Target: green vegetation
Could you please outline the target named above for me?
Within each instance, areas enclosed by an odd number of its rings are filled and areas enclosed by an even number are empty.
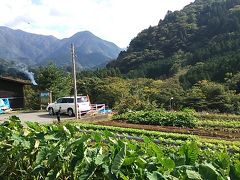
[[[89,132],[97,132],[101,133],[101,132],[106,130],[109,131],[114,132],[114,133],[116,137],[129,136],[135,136],[139,138],[143,138],[146,136],[150,137],[155,140],[154,141],[154,142],[167,145],[179,146],[183,144],[187,141],[195,141],[201,149],[222,150],[227,150],[227,151],[235,153],[236,152],[240,152],[240,142],[238,141],[229,141],[217,139],[212,139],[200,137],[191,134],[169,133],[166,132],[152,131],[140,129],[122,128],[118,127],[106,126],[89,124],[85,124],[77,122],[76,125],[82,129],[83,130]]]
[[[149,110],[153,110],[157,108],[163,108],[167,110],[171,109],[176,110],[180,110],[186,108],[186,107],[195,109],[197,111],[203,111],[221,113],[231,113],[240,114],[240,96],[234,91],[219,83],[211,82],[205,80],[197,83],[190,89],[184,89],[181,85],[177,76],[175,76],[166,80],[158,80],[143,78],[127,79],[120,76],[114,70],[108,71],[103,69],[103,70],[79,72],[77,78],[78,94],[89,94],[92,103],[104,103],[111,108],[113,108],[120,113],[131,111]],[[38,86],[28,87],[26,89],[27,100],[26,102],[28,108],[36,109],[39,108],[39,104],[38,95],[40,91],[50,90],[53,91],[53,100],[55,100],[59,97],[72,95],[73,93],[71,76],[62,69],[51,64],[45,67],[41,67],[35,71],[36,79]]]
[[[119,57],[114,61],[109,63],[106,67],[111,67],[118,68],[126,77],[135,78],[143,77],[145,78],[162,79],[167,86],[164,87],[160,86],[160,95],[154,98],[158,105],[163,104],[165,108],[170,98],[174,96],[177,108],[186,107],[191,107],[198,111],[206,111],[231,113],[235,113],[239,114],[239,96],[240,88],[239,84],[240,80],[239,71],[240,43],[239,39],[240,25],[239,0],[197,0],[187,6],[182,10],[173,12],[169,11],[163,20],[160,20],[158,25],[144,30],[137,35],[131,42],[127,50],[120,53]]]
[[[38,85],[36,86],[26,86],[25,88],[26,100],[25,104],[26,108],[31,109],[40,109],[40,97],[39,99],[40,92],[49,91],[51,91],[53,100],[55,100],[60,97],[65,96],[69,96],[71,91],[72,81],[71,74],[67,72],[64,71],[64,69],[58,67],[54,64],[51,63],[46,66],[39,67],[34,70],[35,75],[35,79]]]
[[[168,12],[164,20],[160,20],[158,25],[144,30],[133,39],[126,51],[121,52],[117,60],[107,64],[108,68],[78,72],[77,77],[78,94],[89,94],[92,103],[104,103],[118,112],[113,118],[120,120],[126,120],[132,123],[148,124],[168,126],[176,126],[188,131],[186,134],[169,133],[86,124],[74,123],[43,125],[28,122],[26,128],[21,125],[19,118],[13,117],[0,125],[0,179],[44,179],[170,179],[201,179],[205,180],[214,179],[240,179],[240,144],[237,140],[240,124],[240,95],[240,65],[239,61],[240,53],[240,15],[239,10],[240,0],[197,0],[180,11]],[[73,94],[71,74],[55,65],[51,64],[34,70],[38,86],[26,87],[25,91],[27,108],[39,109],[39,92],[47,90],[53,91],[53,99]],[[232,141],[199,137],[184,127],[200,129],[219,138],[217,132],[227,132]],[[203,113],[192,114],[190,109],[180,112],[186,108],[191,108]],[[8,73],[5,69],[5,61],[1,67],[3,75]],[[234,113],[235,115],[224,114],[220,115],[217,113]]]
[[[133,77],[166,78],[178,73],[182,68],[187,69],[187,73],[181,76],[181,81],[185,87],[191,86],[201,80],[206,80],[223,82],[226,73],[232,73],[234,76],[240,69],[238,61],[240,53],[239,52],[240,43],[239,38],[240,25],[239,18],[240,17],[239,8],[240,0],[196,0],[195,2],[188,5],[183,10],[174,12],[168,11],[164,19],[159,21],[159,24],[144,30],[137,35],[130,43],[129,48],[125,51],[121,52],[117,60],[109,63],[107,67],[118,67],[120,71],[128,76]]]
[[[187,127],[191,128],[195,127],[197,122],[197,118],[191,113],[187,112],[176,112],[156,111],[136,111],[134,112],[129,112],[118,115],[114,115],[113,118],[115,120],[126,120],[127,122],[139,124],[144,124],[157,125],[168,126]]]
[[[240,127],[240,121],[222,121],[224,120],[220,121],[216,120],[215,121],[211,120],[209,120],[205,119],[207,120],[202,120],[197,122],[197,126],[202,127],[213,127],[218,128],[216,127],[227,128],[234,128],[239,129]]]
[[[201,150],[195,142],[191,141],[185,143],[180,147],[156,144],[149,138],[145,136],[144,141],[140,143],[133,140],[121,139],[117,137],[109,131],[103,131],[100,133],[96,131],[85,133],[80,126],[67,124],[65,125],[40,125],[36,123],[27,123],[28,128],[23,128],[18,118],[14,117],[0,125],[1,132],[0,156],[1,170],[0,175],[1,179],[11,179],[15,178],[28,179],[111,179],[171,179],[175,178],[182,179],[239,179],[239,161],[240,153],[233,154],[226,151],[206,149]]]
[[[55,65],[53,64],[49,64],[49,65],[44,67],[40,67],[35,70],[36,78],[37,83],[38,81],[38,85],[36,88],[41,91],[47,91],[45,90],[52,91],[53,95],[53,99],[70,94],[72,81],[71,79],[71,75],[70,73],[66,73],[63,69],[59,68]]]
[[[149,110],[153,110],[157,108],[180,110],[187,107],[192,108],[200,112],[229,113],[240,114],[240,74],[239,70],[240,44],[239,38],[240,34],[240,17],[239,8],[240,0],[197,0],[181,10],[173,12],[169,11],[164,19],[159,21],[158,25],[144,30],[137,35],[131,42],[127,50],[120,53],[116,61],[111,62],[106,66],[108,68],[78,72],[77,77],[78,94],[89,94],[92,103],[105,103],[105,104],[121,113],[130,111]],[[64,73],[62,69],[49,65],[36,70],[35,74],[39,87],[34,87],[37,92],[48,89],[54,92],[54,100],[60,96],[73,94],[69,84],[71,81],[68,73]],[[33,95],[32,99],[36,99]]]
[[[222,114],[206,113],[197,113],[196,116],[201,119],[206,119],[214,121],[214,120],[221,121],[240,121],[240,117],[239,115],[231,114]]]

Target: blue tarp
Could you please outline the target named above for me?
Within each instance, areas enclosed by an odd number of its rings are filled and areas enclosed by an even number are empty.
[[[97,112],[104,114],[111,113],[112,113],[112,110],[108,109],[102,109]]]
[[[10,110],[10,106],[9,99],[7,98],[0,98],[0,114],[6,112],[4,111]]]

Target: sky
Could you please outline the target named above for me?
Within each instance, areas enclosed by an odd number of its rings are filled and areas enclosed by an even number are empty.
[[[195,0],[0,0],[0,26],[6,26],[13,29],[20,29],[27,32],[46,35],[52,35],[60,39],[70,37],[76,33],[82,31],[90,31],[97,36],[105,40],[110,41],[122,48],[126,48],[132,39],[137,36],[138,33],[150,26],[154,26],[158,24],[159,20],[164,18],[168,10],[174,11],[182,9],[185,6],[194,1]]]

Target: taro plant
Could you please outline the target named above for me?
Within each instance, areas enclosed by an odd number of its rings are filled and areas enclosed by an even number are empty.
[[[27,127],[22,126],[20,121],[17,117],[13,117],[0,125],[1,134],[0,139],[0,161],[1,165],[0,170],[0,179],[92,179],[169,179],[201,179],[205,180],[214,179],[239,179],[240,175],[240,166],[239,159],[240,155],[237,153],[233,155],[226,152],[200,150],[197,143],[192,141],[184,143],[180,148],[176,147],[163,145],[154,143],[151,138],[145,136],[143,142],[141,142],[129,139],[116,137],[114,133],[103,129],[101,132],[93,131],[84,131],[81,126],[68,124],[64,125],[41,125],[37,123],[27,123]]]

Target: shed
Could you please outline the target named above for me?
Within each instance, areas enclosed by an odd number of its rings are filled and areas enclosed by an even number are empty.
[[[24,86],[26,85],[30,85],[32,83],[21,80],[17,80],[9,77],[1,77],[0,75],[0,98],[8,98],[10,102],[10,107],[13,109],[24,108],[25,104]]]

